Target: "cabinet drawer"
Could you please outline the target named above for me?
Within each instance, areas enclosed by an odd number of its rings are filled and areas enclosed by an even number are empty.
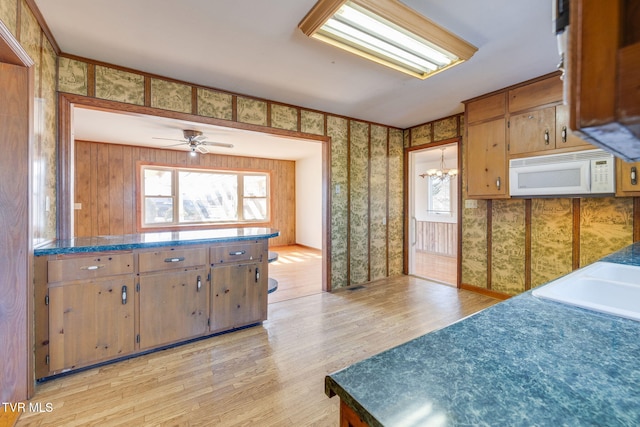
[[[132,253],[124,254],[107,254],[51,260],[48,261],[48,282],[70,281],[96,278],[114,275],[125,274],[132,274],[134,271],[134,258]]]
[[[466,106],[467,119],[468,123],[473,123],[493,118],[499,117],[504,115],[506,110],[506,93],[503,92],[493,95],[470,102]]]
[[[140,273],[155,271],[166,270],[177,268],[199,266],[207,264],[207,256],[205,248],[191,248],[187,249],[167,249],[149,252],[141,252],[138,259]]]
[[[261,261],[263,253],[267,250],[259,243],[246,243],[244,244],[240,244],[220,246],[211,248],[211,263],[216,264],[233,263],[249,261]]]

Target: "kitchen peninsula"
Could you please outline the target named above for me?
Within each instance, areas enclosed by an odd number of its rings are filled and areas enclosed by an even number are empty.
[[[279,235],[279,231],[266,228],[229,228],[225,229],[155,232],[130,235],[90,237],[57,241],[35,248],[35,356],[36,378],[40,379],[81,368],[163,348],[183,342],[260,323],[267,318],[268,239]]]
[[[636,426],[640,424],[640,366],[637,362],[640,358],[640,322],[540,299],[527,292],[437,331],[430,333],[350,366],[325,378],[325,391],[328,396],[338,395],[341,400],[341,417],[354,426],[510,426],[585,425]],[[640,242],[606,257],[602,261],[624,264],[640,265]]]

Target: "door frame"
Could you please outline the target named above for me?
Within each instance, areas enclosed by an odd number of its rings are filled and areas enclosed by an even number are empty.
[[[409,205],[410,200],[409,187],[409,158],[411,152],[435,148],[445,145],[457,144],[458,154],[457,168],[460,172],[458,178],[457,202],[458,206],[456,214],[457,224],[457,249],[458,253],[457,258],[457,273],[456,288],[461,288],[462,252],[462,180],[462,137],[456,137],[432,143],[410,147],[404,149],[403,167],[404,173],[403,185],[404,197],[404,204],[403,208],[405,213],[404,217],[403,274],[409,275],[409,254],[411,238],[411,224],[412,220],[410,216]]]
[[[326,136],[254,125],[166,110],[145,106],[135,105],[79,95],[64,93],[58,93],[58,100],[58,207],[58,239],[68,239],[73,237],[74,171],[74,161],[73,112],[75,107],[107,111],[124,114],[156,116],[166,118],[220,126],[314,141],[322,144],[322,252],[323,263],[322,268],[322,290],[327,292],[331,291],[331,212],[331,194],[330,190],[331,174],[331,138]]]
[[[20,139],[13,144],[26,144],[27,152],[27,164],[20,164],[16,167],[7,169],[14,178],[23,179],[22,173],[26,174],[27,184],[26,194],[15,195],[27,200],[17,200],[9,208],[8,217],[13,218],[16,213],[14,207],[26,207],[26,217],[20,218],[20,224],[25,224],[25,229],[13,230],[16,234],[16,244],[6,248],[0,248],[1,257],[5,260],[3,266],[9,266],[5,272],[9,275],[14,275],[15,281],[11,283],[0,283],[0,290],[7,301],[13,300],[9,315],[3,319],[3,327],[12,330],[14,335],[9,345],[3,345],[4,350],[0,351],[0,355],[4,360],[4,366],[11,370],[11,378],[4,378],[8,372],[3,369],[0,373],[0,380],[3,384],[2,401],[17,402],[27,400],[33,396],[35,391],[34,374],[34,337],[32,332],[34,323],[33,302],[34,285],[32,280],[33,258],[32,190],[33,184],[32,171],[34,136],[35,63],[4,23],[0,19],[0,62],[22,68],[26,76],[26,90],[24,94],[27,98],[27,108],[16,110],[14,116],[21,124]],[[5,129],[0,129],[0,136],[4,136]],[[9,135],[15,140],[16,135]],[[11,146],[2,148],[10,150]]]

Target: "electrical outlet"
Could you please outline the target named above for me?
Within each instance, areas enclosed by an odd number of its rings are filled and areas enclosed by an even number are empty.
[[[465,200],[465,208],[468,209],[474,209],[478,208],[478,204],[477,200],[470,199],[466,199],[468,200]]]

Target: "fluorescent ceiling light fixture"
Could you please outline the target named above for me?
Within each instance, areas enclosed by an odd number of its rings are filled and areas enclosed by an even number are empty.
[[[396,0],[319,0],[299,25],[304,34],[421,79],[426,78],[469,59],[478,49]]]

